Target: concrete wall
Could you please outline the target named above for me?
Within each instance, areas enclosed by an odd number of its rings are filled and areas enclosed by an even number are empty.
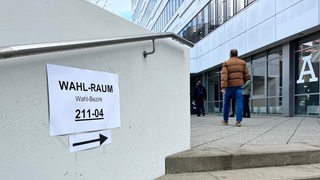
[[[156,40],[156,52],[145,59],[142,55],[143,50],[152,50],[151,41],[115,45],[103,47],[52,53],[14,58],[0,60],[0,155],[0,169],[1,179],[138,179],[154,179],[164,173],[164,158],[168,155],[188,149],[190,145],[189,84],[189,52],[187,48],[171,40]],[[73,153],[69,153],[68,136],[50,136],[48,99],[46,69],[46,64],[54,64],[119,74],[121,128],[112,129],[112,143],[101,147]],[[101,9],[85,1],[73,0],[57,0],[53,1],[43,0],[31,0],[27,1],[13,0],[6,0],[0,2],[0,32],[1,36],[0,47],[13,45],[57,41],[87,39],[106,37],[117,37],[149,33],[149,32]]]

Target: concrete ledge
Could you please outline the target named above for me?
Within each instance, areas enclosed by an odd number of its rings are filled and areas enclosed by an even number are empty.
[[[248,169],[228,170],[219,171],[203,172],[187,173],[171,174],[167,174],[156,179],[157,180],[192,180],[196,179],[207,180],[214,180],[221,179],[226,180],[243,179],[248,180],[271,179],[280,179],[313,180],[320,179],[320,164],[310,164],[306,165],[296,165],[276,167],[252,168]]]
[[[166,169],[166,174],[196,172],[204,172],[222,170],[240,169],[249,168],[264,167],[279,166],[296,165],[320,163],[320,148],[318,145],[306,144],[289,144],[287,145],[258,146],[254,145],[237,148],[222,148],[216,149],[190,150],[169,156],[165,159]]]

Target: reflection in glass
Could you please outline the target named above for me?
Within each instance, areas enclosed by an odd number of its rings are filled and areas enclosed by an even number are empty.
[[[173,16],[184,0],[174,1],[176,0],[169,0],[165,6],[163,10],[157,20],[153,27],[151,29],[152,31],[157,32],[161,32],[164,27]],[[142,12],[139,10],[140,11],[135,10],[135,11],[133,14],[133,21],[136,21],[136,16],[137,18],[139,14],[135,14]],[[140,0],[137,7],[142,7],[142,5],[141,3],[145,1]],[[152,3],[155,3],[154,0],[152,0]],[[150,17],[149,15],[148,17]],[[180,34],[179,32],[178,34]]]
[[[236,12],[238,12],[244,8],[245,4],[245,0],[237,0],[236,3]]]
[[[235,1],[232,0],[227,0],[227,6],[226,4],[227,8],[226,7],[227,11],[227,20],[230,19],[233,15],[234,11],[233,7],[234,8],[233,2]]]
[[[251,69],[252,69],[251,77],[253,82],[252,87],[252,98],[251,96],[252,104],[251,109],[252,113],[263,114],[282,114],[282,53],[281,48],[277,48],[257,55],[252,58],[252,65]]]
[[[251,113],[260,114],[266,114],[267,112],[265,99],[263,98],[259,99],[252,99],[251,102],[252,106],[251,104]]]
[[[251,76],[253,83],[253,95],[255,96],[259,95],[261,96],[265,96],[265,78],[266,60],[266,56],[261,56],[263,57],[254,58],[252,62],[252,78]]]
[[[295,114],[306,115],[319,115],[320,108],[319,103],[319,95],[303,95],[301,96],[296,96],[295,99]]]
[[[147,7],[144,14],[143,13],[143,17],[140,23],[143,27],[144,26],[148,23],[147,22],[151,15],[153,9],[156,4],[157,0],[150,0],[148,3]],[[135,21],[137,17],[136,17],[137,15],[138,14],[134,14],[136,15],[134,18],[133,16],[134,20],[132,21]]]
[[[229,19],[234,16],[234,14],[238,12],[246,6],[247,0],[211,0],[183,29],[178,33],[178,35],[195,43],[196,43],[211,32],[213,31]],[[164,22],[162,26],[159,30],[165,26],[172,16],[170,15]],[[198,23],[193,23],[192,27],[189,26],[191,22],[196,22]],[[154,27],[151,29],[154,31],[158,30]],[[199,32],[194,34],[190,32],[196,32],[197,29]],[[154,26],[159,27],[157,25]]]
[[[298,70],[296,74],[296,94],[312,93],[319,92],[319,43],[319,39],[301,44],[299,49],[297,52],[297,57],[299,61],[296,64],[297,68],[296,69]]]
[[[295,96],[296,94],[295,101],[295,114],[308,115],[319,115],[320,108],[319,105],[319,63],[320,60],[319,55],[319,47],[320,39],[319,38],[311,40],[299,44],[299,48],[296,52],[296,60],[297,60],[295,64],[296,68],[295,79]]]
[[[248,0],[248,4],[252,3],[252,2],[256,0]]]
[[[208,35],[209,33],[209,17],[208,6],[206,6],[203,10],[203,16],[204,20],[203,18],[204,24],[204,36]]]
[[[268,98],[268,114],[282,114],[282,97],[277,97],[275,98]]]
[[[217,0],[217,20],[219,25],[223,23],[224,19],[223,20],[224,16],[223,18],[223,12],[224,14],[223,9],[224,9],[223,6],[224,2],[223,4],[224,1],[222,0]]]
[[[221,92],[220,89],[220,75],[219,71],[210,71],[208,74],[208,112],[216,112],[214,113],[222,112],[223,97]]]
[[[269,54],[268,57],[269,61],[268,62],[268,79],[267,83],[268,91],[268,97],[273,96],[279,96],[283,93],[281,93],[282,81],[282,64],[280,52],[276,52],[276,53]]]
[[[217,24],[216,11],[216,6],[215,1],[211,1],[208,5],[209,14],[209,18],[210,24],[209,31],[212,32],[215,28],[216,30],[216,26],[218,23]]]

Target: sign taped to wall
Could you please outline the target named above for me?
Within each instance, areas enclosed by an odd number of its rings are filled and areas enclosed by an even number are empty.
[[[50,125],[50,135],[52,136],[99,130],[115,128],[120,127],[120,106],[119,97],[118,74],[81,69],[49,64],[47,64],[47,75],[49,99]]]

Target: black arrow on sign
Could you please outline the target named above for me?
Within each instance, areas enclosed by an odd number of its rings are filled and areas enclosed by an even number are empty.
[[[100,141],[100,145],[104,143],[104,142],[109,138],[101,134],[99,134],[99,138],[97,139],[90,140],[76,143],[73,144],[73,146],[77,146],[91,143],[95,142]]]

